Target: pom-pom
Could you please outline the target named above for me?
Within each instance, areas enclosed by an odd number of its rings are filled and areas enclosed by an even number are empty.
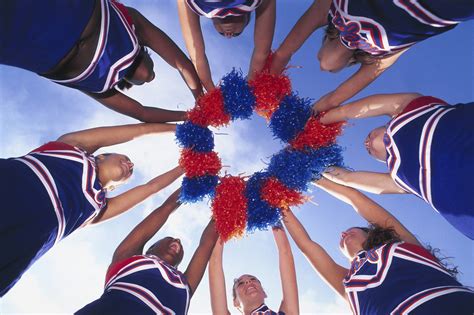
[[[230,121],[230,116],[226,112],[224,108],[224,99],[222,93],[220,89],[214,89],[208,93],[198,98],[195,106],[192,110],[188,112],[188,119],[195,124],[203,127],[212,126],[217,127],[227,125]]]
[[[278,207],[282,209],[285,209],[291,206],[295,206],[304,203],[304,197],[300,192],[290,189],[283,184],[275,178],[272,177],[265,181],[261,190],[261,198],[274,207]]]
[[[309,99],[300,98],[294,94],[284,97],[278,108],[274,113],[271,118],[269,126],[272,131],[274,136],[285,142],[288,142],[294,138],[299,133],[303,130],[308,120],[311,116],[311,107]]]
[[[248,202],[247,213],[247,231],[252,232],[256,230],[264,230],[269,227],[276,226],[281,219],[281,212],[277,207],[273,207],[261,198],[260,193],[262,187],[264,183],[269,177],[269,173],[257,172],[252,175],[247,182],[246,193]]]
[[[268,168],[268,172],[289,188],[301,191],[306,190],[308,184],[311,180],[313,176],[311,168],[312,164],[312,157],[308,154],[304,152],[289,149],[285,149],[274,155],[271,159]]]
[[[213,150],[214,146],[214,142],[213,135],[212,131],[207,128],[196,125],[188,121],[181,124],[176,127],[176,138],[180,145],[186,148],[190,148],[196,151],[203,152],[209,152]]]
[[[192,203],[202,200],[206,196],[213,197],[215,189],[218,183],[218,176],[201,176],[192,178],[184,177],[182,183],[182,188],[180,196],[180,200],[183,202],[187,202]]]
[[[216,152],[197,152],[190,149],[184,149],[181,154],[181,157],[179,161],[179,165],[183,168],[187,177],[193,177],[209,175],[217,175],[222,167],[221,161]]]
[[[322,147],[316,150],[312,150],[310,154],[312,161],[311,169],[312,175],[312,180],[317,180],[321,178],[322,174],[328,167],[333,166],[344,167],[342,152],[342,147],[334,143],[333,145]]]
[[[248,83],[253,89],[253,93],[256,99],[256,104],[255,109],[258,114],[267,119],[269,119],[277,108],[283,98],[291,93],[291,83],[289,79],[286,75],[274,75],[267,72],[261,72],[255,76],[255,78]]]
[[[246,80],[242,75],[242,73],[233,69],[230,73],[223,77],[220,86],[223,95],[225,111],[231,116],[232,120],[241,119],[249,119],[252,115],[255,104],[255,98]]]
[[[293,148],[298,150],[307,149],[316,149],[323,146],[326,146],[335,142],[337,136],[341,135],[342,129],[344,122],[333,123],[325,125],[320,122],[320,115],[314,117],[314,116],[309,119],[304,128],[290,143]]]
[[[227,176],[220,179],[220,184],[216,187],[215,196],[212,203],[212,210],[216,228],[219,235],[224,242],[233,237],[240,237],[244,234],[247,218],[247,199],[245,195],[245,182],[242,177]]]

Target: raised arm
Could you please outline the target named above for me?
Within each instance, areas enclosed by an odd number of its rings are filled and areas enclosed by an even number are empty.
[[[346,299],[347,298],[343,284],[343,280],[349,270],[339,265],[338,265],[320,245],[313,241],[312,241],[304,227],[290,210],[285,211],[284,223],[291,236],[299,248],[319,275],[337,294]]]
[[[375,224],[384,228],[393,228],[401,238],[401,240],[405,242],[422,246],[413,234],[404,227],[392,214],[372,200],[357,190],[331,181],[323,177],[315,184],[319,187],[340,200],[351,205],[358,214],[368,222],[371,224]]]
[[[375,194],[403,194],[407,192],[397,185],[391,177],[389,173],[382,173],[362,171],[352,171],[339,167],[334,166],[327,170],[324,174],[325,177],[336,183],[357,189],[363,190]]]
[[[227,302],[225,280],[222,261],[223,261],[223,250],[224,244],[220,241],[218,241],[215,246],[212,253],[211,257],[209,261],[208,273],[209,277],[210,299],[211,304],[212,314],[217,315],[230,315],[228,308]]]
[[[204,230],[201,236],[200,242],[197,249],[196,249],[190,262],[185,272],[184,273],[187,279],[189,286],[191,290],[191,295],[193,295],[200,282],[201,281],[210,258],[212,252],[218,238],[218,235],[215,228],[214,220],[211,219],[207,226]]]
[[[115,89],[111,90],[101,94],[87,93],[86,94],[105,106],[119,113],[136,119],[143,122],[153,122],[158,123],[182,121],[186,119],[187,115],[185,111],[177,111],[142,105],[142,104],[119,91]]]
[[[127,142],[141,136],[167,132],[174,132],[177,126],[173,124],[155,123],[141,123],[139,124],[134,124],[118,126],[102,127],[88,129],[74,132],[63,135],[56,140],[62,142],[63,142],[83,149],[91,154],[98,150],[99,148]]]
[[[313,3],[298,21],[280,46],[275,52],[272,63],[271,72],[277,74],[281,73],[288,63],[292,56],[304,43],[313,32],[322,26],[327,25],[327,18],[331,2],[331,0],[315,0]]]
[[[274,34],[276,10],[276,0],[264,0],[262,4],[257,8],[254,35],[254,48],[250,64],[248,76],[248,80],[252,79],[254,75],[262,70],[269,54],[270,54]]]
[[[180,189],[171,194],[163,204],[152,212],[140,223],[136,226],[120,244],[115,251],[112,260],[112,265],[116,262],[132,256],[141,254],[146,243],[158,232],[168,219],[171,213],[175,211],[180,205],[179,199]]]
[[[385,115],[392,117],[398,115],[412,100],[423,95],[415,93],[399,93],[395,94],[380,94],[369,96],[353,102],[351,102],[346,105],[334,108],[325,113],[321,120],[322,123],[327,124],[343,121],[350,119],[355,119],[379,116]]]
[[[205,46],[201,28],[199,16],[190,9],[184,0],[177,0],[179,18],[183,35],[188,53],[195,68],[202,84],[208,92],[216,87],[212,80],[211,72],[206,54],[205,53]]]
[[[299,314],[299,308],[298,291],[295,267],[293,256],[289,242],[284,229],[282,228],[274,228],[273,231],[274,238],[277,246],[279,259],[279,264],[280,276],[283,294],[283,298],[279,310],[287,314]]]
[[[313,109],[318,112],[325,111],[338,106],[355,95],[366,87],[376,79],[398,59],[402,53],[407,50],[403,50],[390,56],[380,59],[376,59],[373,63],[367,64],[362,64],[356,73],[354,74],[333,91],[325,95],[321,98],[313,105]]]
[[[165,173],[154,178],[145,184],[137,186],[117,196],[108,199],[106,208],[96,217],[92,223],[99,223],[121,214],[124,212],[129,210],[143,201],[152,195],[158,192],[172,183],[184,173],[180,167],[175,167],[175,168]]]
[[[128,8],[134,22],[138,39],[141,44],[150,48],[154,51],[165,61],[171,66],[179,71],[180,74],[195,98],[196,98],[202,94],[202,86],[200,80],[192,63],[184,53],[168,35],[149,21],[139,12],[132,8]]]

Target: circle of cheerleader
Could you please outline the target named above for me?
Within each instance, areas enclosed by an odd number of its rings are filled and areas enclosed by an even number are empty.
[[[291,206],[301,205],[306,200],[302,193],[307,190],[310,182],[321,177],[322,172],[329,166],[343,166],[342,148],[335,143],[336,137],[341,133],[343,123],[324,125],[319,121],[322,114],[313,115],[310,100],[299,96],[292,91],[290,80],[286,74],[276,75],[270,74],[267,67],[252,80],[247,82],[240,71],[233,70],[223,77],[218,87],[198,99],[194,108],[188,112],[188,120],[176,128],[176,139],[182,148],[179,164],[185,171],[180,198],[182,202],[197,202],[207,196],[211,198],[213,215],[218,233],[223,241],[257,230],[279,225],[284,210]],[[268,167],[247,177],[225,175],[218,177],[222,167],[220,158],[214,150],[213,132],[207,127],[212,126],[218,128],[238,119],[249,119],[254,111],[268,120],[272,134],[287,146],[271,157]]]

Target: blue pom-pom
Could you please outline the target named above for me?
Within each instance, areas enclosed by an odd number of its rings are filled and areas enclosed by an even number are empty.
[[[218,183],[218,176],[201,176],[199,177],[194,177],[192,178],[184,177],[182,183],[182,188],[180,196],[180,200],[183,202],[193,203],[202,200],[206,196],[214,197],[215,189]]]
[[[288,149],[284,149],[271,158],[268,168],[268,172],[279,180],[288,187],[299,191],[303,191],[307,189],[309,183],[313,177],[313,173],[312,169],[313,159],[311,155],[306,152],[299,151]]]
[[[233,69],[232,71],[222,78],[220,85],[224,100],[224,107],[226,112],[230,115],[232,120],[241,119],[249,119],[252,115],[255,104],[255,97],[246,80],[240,71]]]
[[[180,145],[186,148],[190,148],[196,151],[201,152],[209,152],[213,150],[214,146],[214,140],[212,131],[208,128],[199,126],[188,121],[181,124],[177,125],[176,130],[176,138]]]
[[[274,113],[271,118],[269,126],[272,131],[274,136],[285,142],[289,142],[295,138],[299,132],[303,130],[307,122],[311,116],[311,103],[310,99],[300,98],[297,95],[293,94],[285,97],[281,102],[278,108]]]
[[[317,180],[321,178],[322,174],[328,167],[333,166],[337,166],[341,167],[344,166],[343,159],[342,151],[342,147],[336,144],[332,144],[332,145],[320,148],[316,150],[312,150],[310,154],[312,161],[311,170],[313,174],[312,180]]]
[[[282,217],[280,209],[269,205],[266,201],[262,200],[260,194],[261,189],[264,183],[270,176],[270,174],[263,172],[257,172],[250,177],[246,184],[246,189],[245,193],[247,198],[247,232],[253,232],[256,230],[265,230],[271,227],[278,225]]]

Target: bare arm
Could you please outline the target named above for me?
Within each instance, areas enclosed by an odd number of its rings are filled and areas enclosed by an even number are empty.
[[[118,126],[103,127],[93,128],[66,134],[58,138],[57,141],[63,142],[83,149],[91,154],[100,148],[130,141],[141,136],[167,132],[174,132],[177,126],[173,124],[155,123],[141,123],[139,124],[134,124]]]
[[[218,238],[218,235],[215,228],[214,222],[215,221],[211,219],[207,226],[204,230],[201,237],[199,245],[194,254],[184,274],[186,277],[191,290],[191,296],[195,291],[203,277],[205,270],[212,252]]]
[[[115,197],[108,199],[106,208],[96,217],[92,223],[99,223],[114,217],[134,207],[152,195],[158,192],[172,183],[183,174],[183,170],[179,167],[175,167],[175,168],[165,173],[154,178],[147,183],[133,188]]]
[[[299,308],[298,291],[295,267],[293,256],[289,242],[285,232],[283,228],[274,228],[273,231],[274,238],[278,249],[280,276],[283,294],[283,298],[280,307],[280,311],[286,314],[299,314]]]
[[[202,84],[208,92],[216,87],[212,80],[211,73],[205,50],[205,46],[201,28],[199,16],[192,11],[187,5],[184,0],[177,0],[178,10],[181,27],[187,50],[196,70]]]
[[[380,94],[369,96],[353,102],[351,102],[346,105],[334,108],[328,111],[321,119],[324,124],[328,124],[336,122],[343,121],[350,119],[355,119],[379,116],[386,115],[392,117],[398,115],[412,100],[423,95],[416,93],[398,93],[396,94]]]
[[[101,94],[85,93],[105,106],[117,112],[144,122],[172,122],[185,120],[187,116],[185,111],[173,111],[155,107],[145,106],[119,91],[114,89]]]
[[[313,3],[298,21],[280,46],[275,52],[273,59],[271,70],[272,73],[281,73],[288,63],[292,56],[304,43],[313,32],[322,26],[327,25],[327,18],[331,2],[331,0],[315,0]]]
[[[320,245],[313,241],[312,241],[304,227],[291,211],[292,210],[285,211],[284,223],[294,241],[319,275],[327,284],[341,296],[346,299],[347,298],[343,284],[343,280],[349,270],[339,265],[338,265]]]
[[[276,0],[266,0],[256,9],[256,17],[254,35],[254,48],[251,60],[248,76],[248,80],[252,79],[254,75],[262,70],[265,64],[267,58],[270,53],[274,34],[276,10]]]
[[[401,51],[382,59],[376,59],[372,64],[362,64],[356,73],[344,82],[335,90],[327,94],[321,98],[313,105],[313,109],[318,112],[324,111],[338,106],[355,95],[366,87],[376,79],[398,59],[402,53],[407,50],[403,50]]]
[[[384,228],[393,228],[400,237],[402,241],[417,245],[422,246],[413,234],[404,227],[392,214],[359,191],[349,187],[341,185],[322,177],[316,184],[318,186],[340,200],[352,206],[357,213],[369,223],[378,225]]]
[[[220,241],[218,241],[215,246],[209,261],[209,265],[208,270],[209,278],[210,298],[211,302],[212,314],[219,315],[231,315],[228,309],[226,293],[225,279],[222,262],[223,260],[223,250],[224,244]]]
[[[142,254],[145,244],[158,232],[168,219],[171,213],[175,211],[180,206],[180,202],[178,201],[180,189],[178,189],[159,207],[157,208],[151,213],[140,223],[136,226],[120,244],[115,251],[112,260],[112,264],[132,256]]]
[[[333,181],[339,184],[377,194],[403,194],[407,192],[397,185],[388,173],[381,173],[361,171],[352,171],[339,167],[332,167],[331,169],[324,173],[324,176]]]
[[[184,53],[168,35],[149,21],[138,11],[132,8],[128,8],[134,22],[138,39],[141,44],[150,48],[154,51],[165,61],[171,66],[179,71],[180,74],[195,98],[202,94],[202,86],[199,78],[192,63]]]

